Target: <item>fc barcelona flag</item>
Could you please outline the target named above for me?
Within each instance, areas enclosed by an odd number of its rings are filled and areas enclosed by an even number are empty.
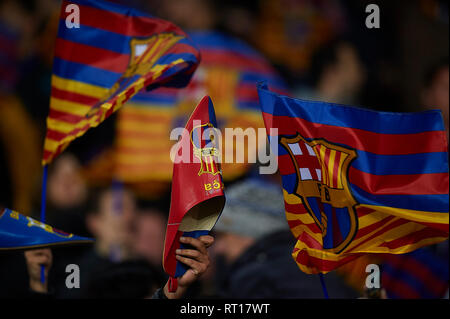
[[[298,239],[292,255],[303,272],[310,273],[326,273],[363,254],[370,253],[385,253],[398,254],[407,253],[420,247],[447,240],[449,230],[449,181],[447,143],[443,120],[439,111],[429,111],[418,113],[397,113],[379,112],[329,103],[299,100],[276,94],[268,90],[266,85],[260,84],[258,89],[263,116],[269,138],[278,140],[278,165],[282,180],[287,221],[294,235]],[[277,133],[271,132],[271,128],[279,129]]]
[[[61,231],[54,228],[49,225],[44,224],[30,217],[24,216],[15,211],[8,209],[0,210],[0,250],[9,250],[28,249],[42,247],[47,247],[65,245],[69,245],[93,243],[94,239],[79,236]]]
[[[216,129],[216,119],[213,104],[209,97],[205,96],[196,107],[187,123],[183,134],[178,144],[174,159],[171,199],[171,203],[165,239],[163,263],[164,270],[170,275],[169,288],[171,292],[175,291],[177,286],[177,278],[183,275],[187,270],[186,266],[176,260],[175,255],[176,249],[187,249],[186,245],[179,244],[180,236],[196,238],[208,234],[219,218],[225,203],[225,198],[223,189],[222,172],[218,160],[220,153],[219,135]]]
[[[68,146],[71,141],[82,135],[91,127],[95,127],[119,108],[128,100],[143,88],[152,89],[162,86],[173,87],[183,87],[187,84],[199,62],[199,53],[183,31],[171,23],[125,7],[104,1],[78,0],[62,2],[60,19],[53,64],[52,87],[50,105],[50,112],[47,119],[47,133],[44,147],[43,164],[48,163]],[[70,11],[65,8],[71,4],[79,7],[80,28],[70,28],[65,24]]]

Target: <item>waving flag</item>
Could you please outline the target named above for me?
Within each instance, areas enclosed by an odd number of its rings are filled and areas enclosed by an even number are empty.
[[[170,133],[173,127],[176,111],[177,88],[159,88],[152,91],[144,92],[142,91],[127,102],[127,106],[119,111],[116,126],[116,137],[113,159],[116,178],[122,181],[131,183],[163,181],[170,182],[172,175],[173,164],[170,159],[170,151],[175,141],[170,140]]]
[[[435,299],[444,297],[449,288],[449,266],[448,261],[434,254],[429,250],[424,248],[404,255],[388,255],[384,256],[384,262],[382,265],[381,285],[386,291],[388,298],[395,299]]]
[[[196,105],[197,101],[208,94],[214,101],[219,126],[244,129],[264,127],[260,114],[256,83],[260,80],[265,80],[278,91],[284,91],[284,84],[274,70],[262,56],[243,42],[218,32],[193,32],[188,34],[193,42],[200,50],[202,61],[188,86],[180,91],[167,88],[159,88],[150,92],[141,92],[129,101],[126,107],[119,112],[117,128],[116,155],[114,159],[116,163],[116,173],[122,181],[133,183],[148,181],[170,181],[172,174],[172,164],[169,157],[169,151],[175,142],[169,139],[170,132],[173,127],[182,127]],[[247,171],[250,165],[246,163],[237,163],[235,159],[233,163],[222,162],[225,174],[223,179],[234,179]],[[245,148],[245,145],[237,145],[231,140],[226,142],[236,147],[228,155],[235,156],[237,147],[245,149],[245,153],[250,157],[256,154],[249,154],[253,148]]]
[[[0,214],[0,250],[26,249],[59,245],[69,245],[87,243],[92,243],[94,239],[74,235],[56,229],[48,225],[42,223],[30,217],[27,217],[9,209],[4,209]]]
[[[271,127],[279,130],[269,137],[278,141],[278,164],[282,179],[287,221],[298,240],[292,255],[302,271],[309,273],[325,273],[365,253],[386,253],[399,254],[448,239],[449,229],[449,182],[447,144],[442,117],[439,111],[404,114],[371,111],[337,104],[299,100],[276,94],[268,90],[266,86],[260,85],[258,89],[264,120],[269,136]]]
[[[205,96],[193,112],[186,125],[184,133],[180,139],[174,160],[171,199],[171,204],[165,239],[163,266],[165,270],[170,276],[170,283],[169,288],[175,292],[177,285],[177,278],[183,275],[187,270],[185,265],[177,261],[175,257],[175,249],[186,249],[185,245],[179,243],[180,236],[196,238],[208,234],[217,221],[223,209],[225,202],[225,198],[223,190],[222,172],[218,163],[218,158],[220,150],[220,144],[216,143],[217,135],[215,130],[217,126],[213,104],[209,97]]]
[[[194,47],[184,32],[169,22],[145,14],[132,9],[108,2],[87,0],[63,1],[54,57],[50,111],[47,121],[47,133],[44,147],[43,164],[48,163],[68,146],[71,141],[82,135],[91,127],[95,127],[119,108],[128,100],[143,88],[152,89],[161,86],[183,87],[187,84],[199,61],[199,52]],[[66,8],[70,3],[79,6],[80,28],[67,28],[65,20],[70,13],[66,13]]]

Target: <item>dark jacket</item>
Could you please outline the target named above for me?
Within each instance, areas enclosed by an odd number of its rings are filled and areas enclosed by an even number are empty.
[[[288,230],[271,234],[259,240],[249,248],[226,270],[219,282],[218,293],[224,292],[222,297],[231,298],[273,298],[277,299],[300,298],[324,298],[319,276],[306,274],[301,271],[293,259],[291,254],[296,240]],[[325,281],[330,298],[358,298],[358,293],[349,288],[336,273],[332,272],[325,275]]]

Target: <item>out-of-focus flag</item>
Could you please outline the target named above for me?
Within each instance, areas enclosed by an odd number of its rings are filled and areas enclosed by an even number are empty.
[[[279,93],[287,93],[285,84],[274,69],[261,54],[242,41],[218,32],[200,31],[190,33],[191,38],[200,50],[202,57],[202,62],[187,88],[183,90],[182,100],[178,105],[178,112],[179,120],[184,121],[197,101],[204,95],[209,95],[213,99],[219,127],[224,127],[230,129],[242,129],[241,133],[235,130],[236,136],[223,134],[222,164],[225,180],[232,180],[246,173],[252,165],[248,159],[256,158],[258,147],[258,133],[254,142],[257,147],[253,147],[251,137],[247,139],[245,135],[245,129],[256,130],[264,127],[260,112],[258,96],[256,85],[258,81],[266,80],[272,89]],[[243,164],[238,161],[238,154],[243,154],[244,158]],[[230,163],[226,158],[233,158]]]
[[[186,249],[187,247],[179,242],[180,236],[196,238],[208,234],[217,221],[224,207],[225,199],[223,188],[222,173],[218,160],[220,153],[220,146],[216,129],[217,126],[213,104],[209,97],[205,96],[196,107],[187,123],[183,134],[179,140],[174,158],[170,212],[166,231],[163,261],[163,267],[170,276],[170,283],[169,288],[175,292],[177,285],[177,278],[183,275],[187,269],[185,265],[175,259],[175,249]]]
[[[20,67],[19,60],[18,43],[19,35],[14,32],[6,25],[0,21],[0,93],[5,92],[12,92],[18,80],[19,76]]]
[[[276,94],[268,90],[267,86],[260,84],[258,90],[265,124],[269,135],[271,127],[279,130],[268,138],[278,140],[278,165],[282,180],[287,220],[294,235],[298,240],[292,255],[303,272],[310,273],[326,273],[362,254],[371,253],[385,253],[398,254],[407,253],[420,247],[447,240],[449,230],[449,182],[447,144],[442,116],[439,111],[429,111],[418,113],[397,113],[379,112],[329,103],[299,100]]]
[[[151,180],[153,184],[157,181],[164,181],[168,183],[172,177],[173,164],[170,159],[170,150],[176,141],[170,140],[170,135],[176,114],[176,107],[177,89],[171,88],[160,88],[156,90],[146,92],[142,91],[127,102],[126,106],[118,112],[118,116],[116,124],[116,136],[113,155],[114,170],[115,178],[127,183],[143,183]]]
[[[384,256],[384,262],[381,268],[381,287],[385,289],[389,299],[434,299],[443,298],[449,287],[449,266],[448,261],[441,258],[434,254],[429,250],[424,248],[404,255],[388,255]]]
[[[74,235],[56,229],[48,225],[42,223],[30,217],[23,216],[15,211],[8,209],[4,209],[0,214],[0,250],[28,249],[32,248],[53,246],[58,245],[70,245],[88,243],[92,243],[94,239]]]
[[[284,84],[275,71],[261,55],[241,41],[217,32],[193,32],[188,34],[201,53],[202,61],[188,86],[181,90],[161,88],[145,93],[141,92],[129,101],[126,108],[120,109],[117,125],[117,137],[115,153],[116,173],[121,180],[132,183],[148,181],[170,181],[172,174],[172,164],[169,157],[169,151],[175,142],[169,139],[171,128],[182,127],[198,101],[205,95],[209,95],[214,101],[219,126],[230,128],[255,129],[264,127],[260,113],[256,85],[259,80],[266,80],[276,91],[285,92]],[[256,148],[245,146],[239,138],[234,141],[232,137],[222,145],[234,145],[234,147],[223,149],[229,151],[228,155],[234,156],[233,163],[227,163],[222,159],[225,180],[233,179],[247,172],[250,166],[247,160],[243,163],[236,163],[236,147],[243,151],[245,158],[253,158]]]
[[[47,164],[67,147],[71,141],[82,135],[91,127],[95,127],[119,108],[143,88],[152,89],[161,86],[182,87],[187,84],[199,61],[199,53],[183,31],[169,22],[145,14],[130,8],[103,1],[78,0],[62,2],[60,21],[54,55],[50,112],[47,119],[47,133],[44,148],[43,163]],[[79,6],[80,28],[69,28],[65,25],[68,14],[65,9],[70,3]]]

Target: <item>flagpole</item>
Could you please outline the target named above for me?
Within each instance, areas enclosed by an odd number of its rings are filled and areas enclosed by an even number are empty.
[[[329,299],[328,293],[327,290],[325,283],[323,274],[321,273],[319,273],[319,277],[321,282],[323,293],[324,293],[325,299]]]
[[[47,182],[48,168],[48,164],[45,164],[43,170],[42,184],[41,197],[41,204],[40,221],[45,224],[46,214],[46,198]],[[41,264],[41,283],[45,283],[45,266]]]

